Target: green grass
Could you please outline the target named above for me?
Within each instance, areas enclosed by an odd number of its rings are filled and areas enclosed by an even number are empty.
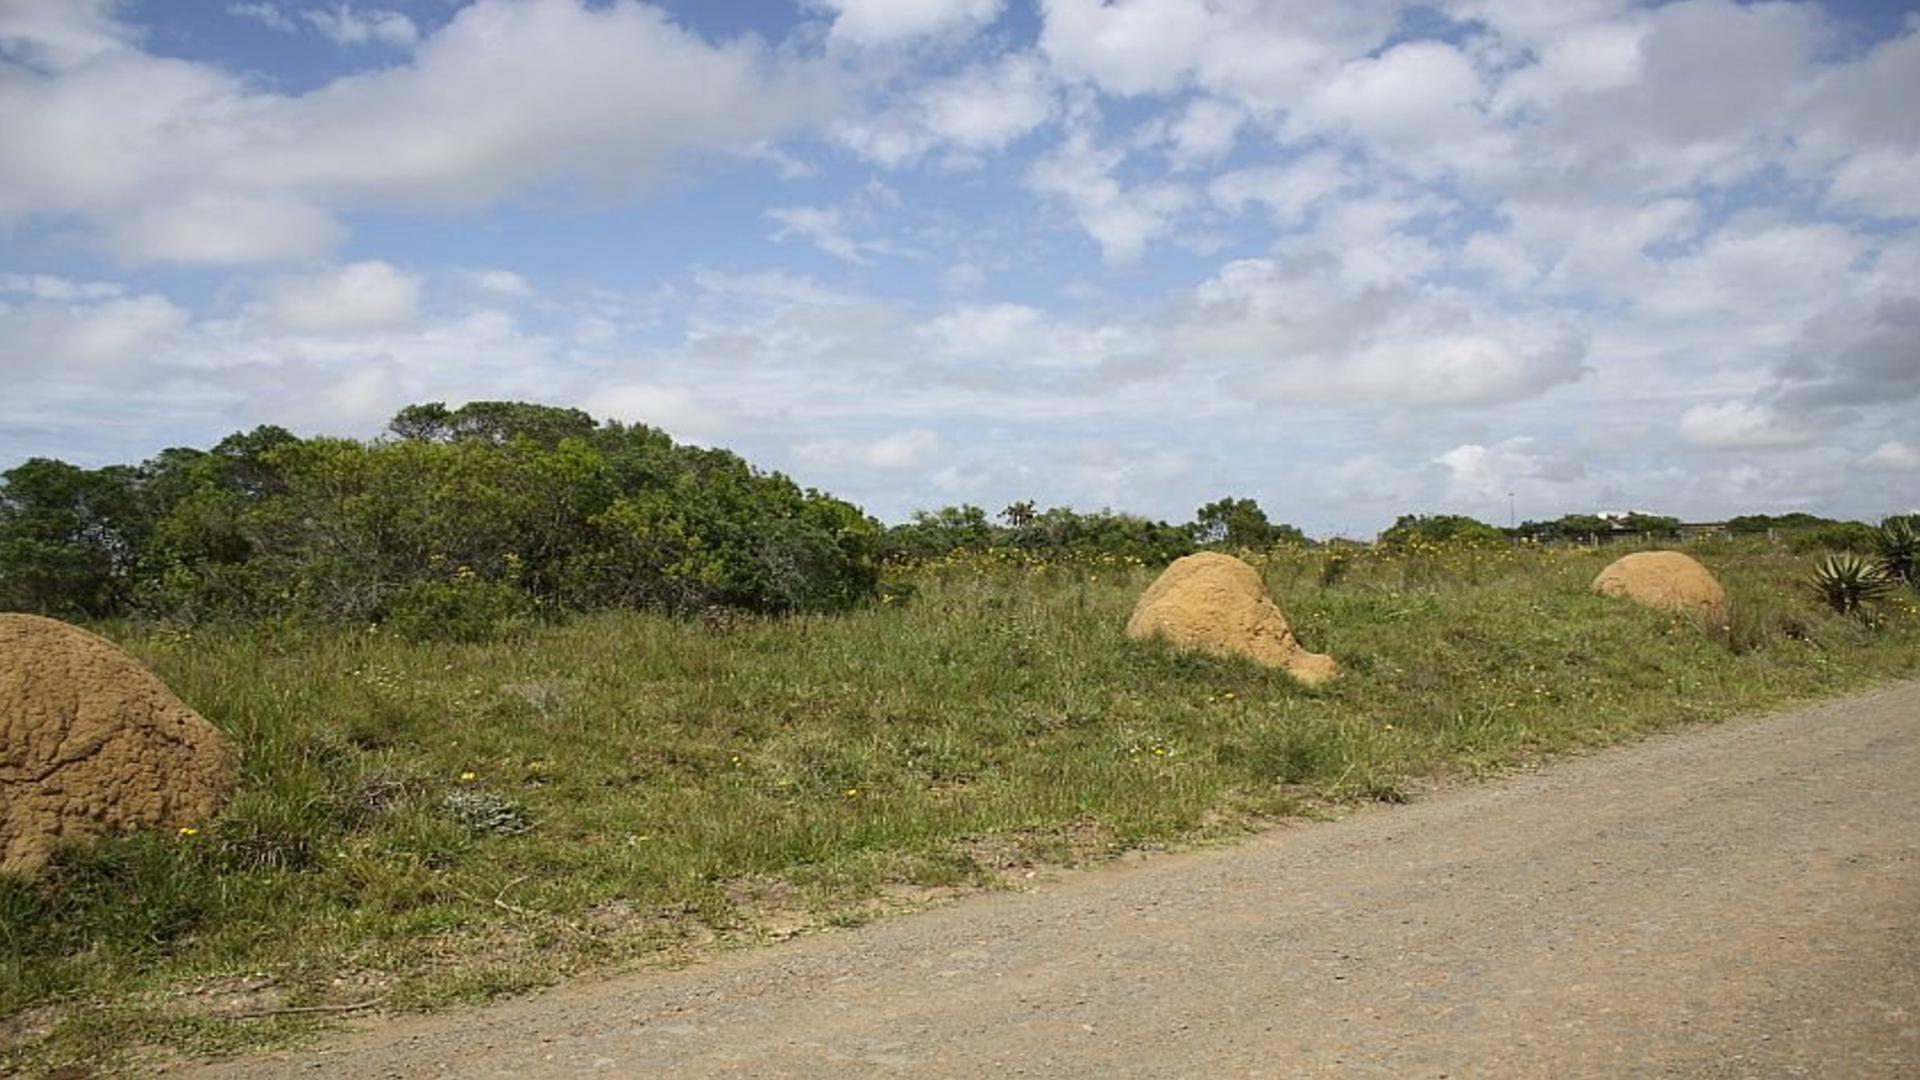
[[[297,1038],[327,1021],[306,1013],[236,1020],[229,1012],[370,1000],[405,1010],[514,992],[588,970],[672,960],[809,926],[849,926],[937,889],[992,885],[1007,866],[1090,859],[1132,846],[1229,834],[1333,801],[1402,798],[1433,778],[1497,769],[1539,756],[1920,673],[1920,621],[1907,594],[1866,621],[1825,612],[1803,587],[1807,561],[1758,544],[1693,548],[1730,588],[1735,625],[1712,632],[1585,592],[1612,551],[1357,552],[1343,574],[1324,574],[1325,553],[1281,554],[1262,569],[1304,643],[1341,659],[1343,678],[1312,691],[1275,672],[1125,643],[1119,629],[1152,571],[1120,564],[1033,568],[962,558],[916,572],[906,598],[843,616],[772,620],[603,613],[487,645],[413,645],[386,633],[267,628],[228,633],[104,626],[238,743],[244,755],[242,787],[219,820],[192,836],[136,836],[68,855],[40,885],[0,878],[0,1018],[0,1070],[104,1062],[133,1045],[196,1055]]]

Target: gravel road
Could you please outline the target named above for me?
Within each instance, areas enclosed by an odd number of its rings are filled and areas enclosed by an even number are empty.
[[[1335,821],[1286,826],[1237,845],[1071,875],[1026,893],[977,895],[936,910],[727,956],[681,972],[577,984],[502,1005],[372,1024],[316,1049],[222,1064],[210,1076],[869,1076],[1920,1077],[1920,682],[1805,710],[1699,728]]]

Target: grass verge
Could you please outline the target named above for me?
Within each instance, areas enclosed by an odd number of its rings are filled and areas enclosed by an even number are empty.
[[[1342,660],[1343,678],[1310,692],[1277,672],[1124,643],[1119,628],[1152,571],[1122,564],[1044,567],[959,558],[917,571],[890,603],[842,616],[777,620],[600,614],[486,645],[414,645],[385,632],[266,627],[224,632],[105,626],[243,749],[243,787],[220,818],[193,836],[135,836],[66,855],[40,884],[0,878],[0,1071],[126,1064],[123,1053],[204,1055],[290,1040],[358,1006],[413,1010],[510,993],[584,972],[680,958],[823,925],[849,925],[945,891],[996,884],[1011,867],[1071,862],[1146,844],[1229,834],[1328,801],[1395,800],[1433,776],[1485,772],[1536,757],[1920,673],[1920,621],[1909,593],[1865,620],[1828,614],[1803,590],[1804,561],[1758,543],[1695,547],[1729,587],[1735,625],[1710,631],[1585,592],[1612,551],[1289,552],[1264,560],[1262,571],[1305,644]]]

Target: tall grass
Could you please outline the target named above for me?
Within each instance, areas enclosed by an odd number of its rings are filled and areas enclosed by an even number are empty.
[[[1009,865],[1088,858],[1132,845],[1224,834],[1334,800],[1400,799],[1434,776],[1496,769],[1530,757],[1920,672],[1920,620],[1906,596],[1867,620],[1834,616],[1801,589],[1802,561],[1757,543],[1697,547],[1733,595],[1735,625],[1706,630],[1585,591],[1612,551],[1424,549],[1341,553],[1280,552],[1256,560],[1303,642],[1342,661],[1342,678],[1313,691],[1274,671],[1124,642],[1120,627],[1153,571],[1118,560],[1057,567],[960,556],[917,569],[873,608],[835,617],[683,619],[609,612],[483,644],[412,644],[380,629],[320,631],[293,626],[192,633],[147,626],[105,626],[242,748],[242,789],[219,819],[194,835],[132,837],[71,854],[39,885],[0,879],[0,1013],[16,1030],[0,1066],[95,1061],[136,1041],[202,1052],[290,1037],[317,1022],[303,1013],[241,1020],[203,990],[248,984],[244,1010],[377,999],[390,1008],[423,1007],[528,987],[576,972],[751,940],[801,924],[857,922],[889,899],[929,888],[991,884]]]

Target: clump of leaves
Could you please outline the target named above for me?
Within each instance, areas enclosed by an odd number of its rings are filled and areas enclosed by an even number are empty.
[[[477,788],[460,788],[448,791],[441,801],[440,810],[449,818],[474,833],[510,836],[522,834],[532,829],[532,821],[525,808],[514,799],[499,793]]]
[[[1875,543],[1880,559],[1880,568],[1887,577],[1910,586],[1920,586],[1920,568],[1916,568],[1916,561],[1920,559],[1920,527],[1916,527],[1916,516],[1888,517],[1877,530]]]
[[[1809,584],[1815,593],[1838,614],[1852,614],[1860,611],[1864,604],[1884,596],[1894,589],[1896,583],[1878,564],[1857,554],[1843,552],[1828,555],[1817,563]]]

